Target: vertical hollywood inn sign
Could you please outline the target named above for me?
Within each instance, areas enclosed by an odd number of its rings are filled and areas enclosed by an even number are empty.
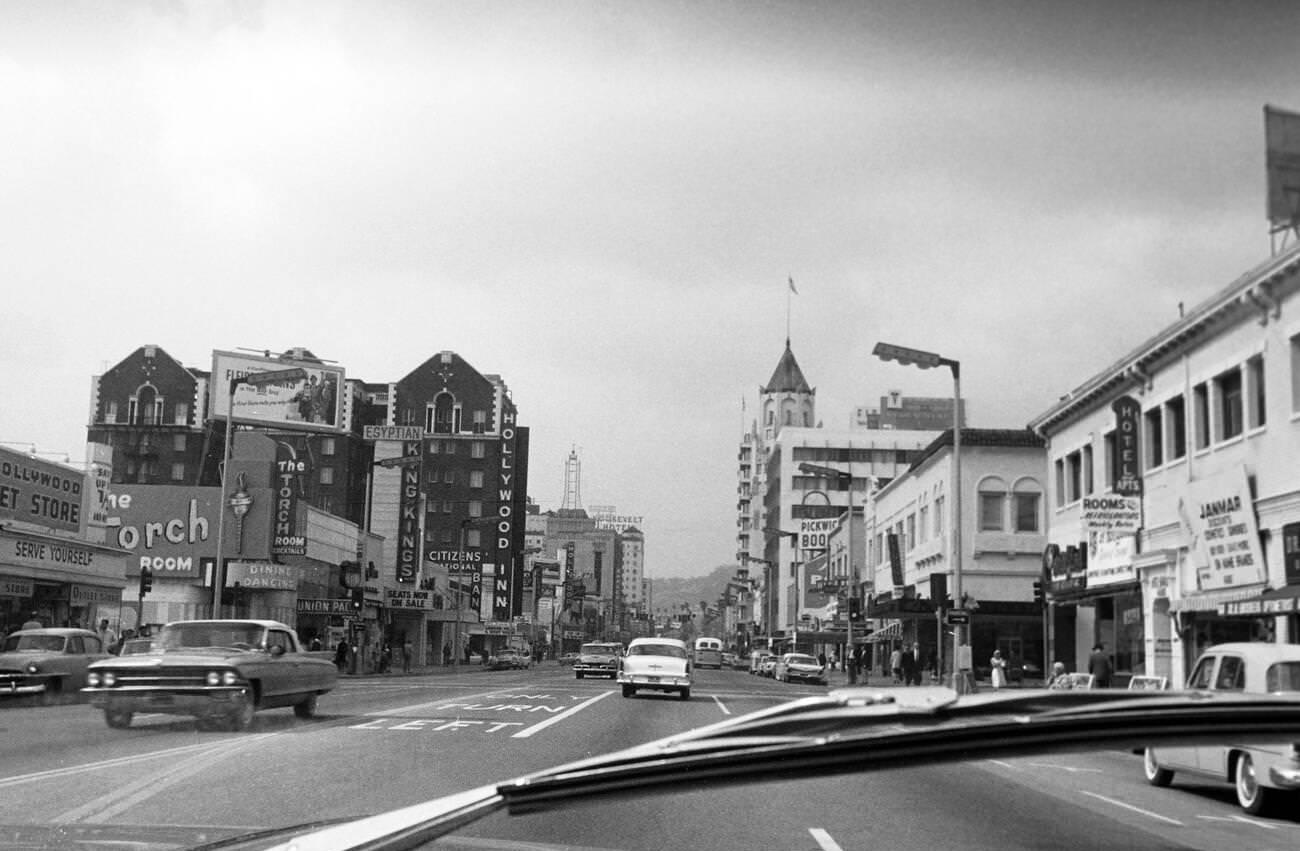
[[[511,615],[511,584],[514,566],[512,557],[514,520],[514,492],[516,484],[515,450],[516,446],[515,415],[513,411],[505,410],[502,415],[500,454],[497,535],[496,574],[493,579],[493,606],[494,618],[499,621],[509,620]]]

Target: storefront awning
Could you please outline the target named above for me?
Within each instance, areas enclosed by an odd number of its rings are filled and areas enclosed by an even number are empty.
[[[901,637],[902,629],[902,621],[896,621],[888,625],[871,633],[866,639],[867,643],[872,643],[895,640]]]
[[[1265,590],[1260,583],[1250,586],[1202,592],[1171,599],[1169,610],[1175,612],[1218,611],[1220,607],[1229,603],[1246,600],[1259,597]]]
[[[1288,585],[1280,588],[1265,591],[1257,595],[1238,600],[1228,601],[1218,607],[1219,613],[1225,616],[1241,616],[1258,617],[1290,614],[1300,611],[1300,585]]]

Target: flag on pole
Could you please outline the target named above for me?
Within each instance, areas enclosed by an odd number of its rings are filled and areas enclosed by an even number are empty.
[[[788,276],[789,287],[791,292],[798,295],[798,291],[795,286],[792,276]]]

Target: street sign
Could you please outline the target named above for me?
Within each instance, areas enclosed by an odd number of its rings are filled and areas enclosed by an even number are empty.
[[[423,429],[418,426],[390,426],[366,425],[363,429],[363,439],[371,440],[417,441],[423,439]]]
[[[935,353],[880,342],[873,348],[873,354],[879,358],[888,361],[892,360],[904,365],[910,365],[914,364],[921,368],[930,368],[940,366],[942,362],[942,357]]]
[[[970,622],[970,611],[963,609],[951,609],[946,611],[946,621],[947,625],[968,625]]]

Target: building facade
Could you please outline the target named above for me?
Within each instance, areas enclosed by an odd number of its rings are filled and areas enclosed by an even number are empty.
[[[1055,657],[1082,671],[1091,646],[1101,643],[1122,676],[1144,674],[1182,683],[1195,656],[1208,645],[1231,640],[1300,642],[1300,455],[1300,319],[1296,315],[1300,285],[1300,251],[1294,248],[1250,270],[1069,393],[1029,424],[1047,441],[1050,469],[1049,543],[1044,558],[1055,631]]]

